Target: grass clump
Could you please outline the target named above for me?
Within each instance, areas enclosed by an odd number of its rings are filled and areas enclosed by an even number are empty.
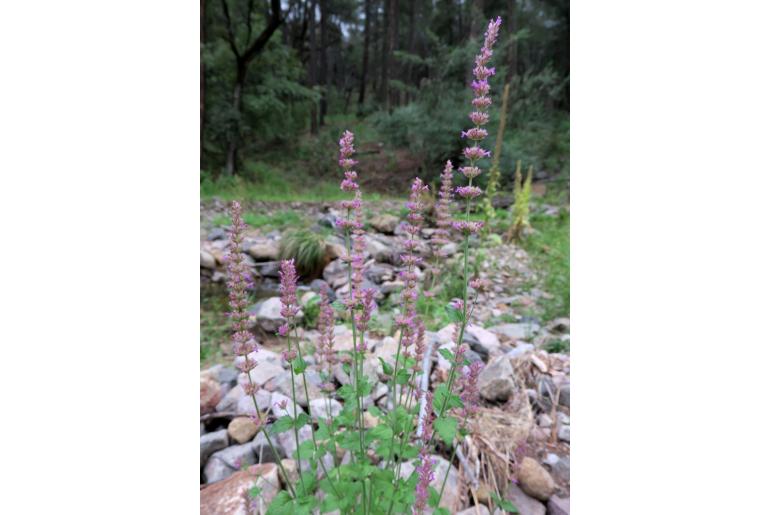
[[[532,215],[532,223],[536,231],[522,243],[531,257],[536,268],[540,270],[544,279],[543,288],[554,297],[543,300],[544,318],[548,320],[563,316],[568,318],[570,311],[570,266],[569,223],[570,217],[567,211],[561,210],[558,216],[554,217],[541,214]]]
[[[326,259],[325,245],[322,236],[308,229],[298,229],[288,233],[281,241],[279,249],[279,256],[281,260],[294,259],[295,266],[299,274],[304,277],[311,277],[318,276],[323,269]]]

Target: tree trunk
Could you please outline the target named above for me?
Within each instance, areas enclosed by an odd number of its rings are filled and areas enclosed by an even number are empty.
[[[328,0],[320,0],[320,35],[321,43],[320,68],[319,81],[322,86],[320,104],[319,125],[324,127],[325,121],[325,116],[327,112],[328,76],[328,13]]]
[[[237,152],[240,133],[240,121],[239,117],[236,121],[229,138],[225,172],[225,176],[232,176],[236,171]],[[242,93],[245,82],[246,74],[245,66],[239,62],[235,86],[233,91],[232,102],[233,109],[237,112],[240,118],[242,103]]]
[[[316,10],[317,0],[310,1],[308,30],[309,34],[310,50],[308,64],[308,76],[311,89],[315,88],[317,81],[317,54],[316,31]],[[312,135],[317,135],[319,130],[318,123],[318,113],[317,102],[313,101],[311,107],[311,112],[310,129]]]
[[[384,15],[382,31],[382,40],[381,63],[380,69],[381,73],[378,96],[379,103],[383,106],[387,107],[387,102],[389,71],[389,56],[388,51],[390,39],[389,37],[391,30],[391,5],[394,0],[385,0],[383,16]]]
[[[358,103],[359,112],[362,111],[365,100],[366,83],[369,57],[370,33],[370,19],[371,15],[370,8],[370,0],[365,0],[365,8],[364,44],[363,53],[362,69]]]
[[[515,37],[511,42],[508,48],[508,54],[507,58],[508,64],[505,83],[510,84],[514,76],[518,75],[518,41]],[[514,36],[517,30],[517,22],[516,18],[517,14],[516,5],[516,0],[508,0],[507,7],[507,28],[510,36]]]

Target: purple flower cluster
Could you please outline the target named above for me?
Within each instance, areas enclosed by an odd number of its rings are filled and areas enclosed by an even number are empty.
[[[237,364],[245,374],[256,367],[257,363],[247,355],[256,350],[256,346],[247,327],[248,321],[247,305],[248,305],[247,289],[250,282],[250,275],[241,250],[246,226],[242,218],[242,208],[238,202],[234,201],[231,206],[232,224],[229,233],[227,261],[227,283],[230,311],[228,315],[231,321],[233,331],[232,340],[234,354],[245,358]]]
[[[334,357],[333,348],[334,328],[335,314],[330,302],[329,297],[325,289],[320,290],[321,299],[320,303],[318,321],[318,330],[320,334],[318,348],[320,362],[330,368]]]
[[[415,503],[413,507],[413,515],[421,514],[425,508],[429,493],[429,488],[430,484],[435,478],[435,474],[433,470],[434,460],[428,455],[427,446],[423,446],[420,451],[419,458],[420,463],[416,468],[418,479],[415,496]]]
[[[458,381],[458,389],[463,405],[461,416],[464,419],[474,414],[478,409],[479,402],[478,379],[480,373],[484,366],[482,362],[476,361],[469,366],[464,368],[463,372]]]
[[[435,208],[436,213],[435,218],[436,228],[431,236],[431,246],[433,254],[436,258],[440,257],[440,251],[441,247],[449,242],[449,230],[452,222],[450,208],[453,196],[452,191],[452,183],[453,167],[452,162],[448,160],[441,175],[441,186],[439,192],[439,199]]]
[[[418,243],[416,237],[420,232],[423,217],[422,212],[424,208],[421,195],[429,189],[420,178],[415,178],[411,188],[410,198],[406,205],[409,211],[405,231],[409,236],[403,243],[407,253],[400,256],[402,264],[406,265],[406,269],[399,273],[400,278],[405,282],[405,287],[402,293],[403,315],[398,317],[396,321],[403,331],[402,341],[405,349],[404,355],[408,356],[409,348],[416,343],[417,329],[419,325],[416,306],[418,295],[417,275],[416,268],[423,260],[414,253]]]
[[[281,310],[281,315],[287,321],[279,327],[278,334],[284,338],[289,334],[292,322],[297,315],[300,309],[297,300],[296,292],[297,282],[297,274],[293,259],[281,261],[279,273],[280,279],[280,288],[282,309]]]

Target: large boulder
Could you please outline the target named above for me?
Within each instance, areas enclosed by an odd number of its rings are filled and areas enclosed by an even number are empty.
[[[200,491],[200,515],[244,515],[254,513],[264,515],[269,505],[279,492],[280,486],[278,475],[278,468],[274,463],[255,465],[246,470],[235,473],[228,478],[205,488]],[[255,498],[250,496],[249,492],[256,485],[262,492]]]
[[[514,372],[509,359],[505,356],[499,356],[489,362],[479,375],[478,382],[480,395],[485,399],[489,401],[498,401],[505,402],[513,394],[515,387],[513,376]]]
[[[527,494],[542,501],[546,501],[550,498],[554,491],[556,486],[551,476],[537,461],[530,457],[525,457],[520,465],[517,476],[521,487]]]

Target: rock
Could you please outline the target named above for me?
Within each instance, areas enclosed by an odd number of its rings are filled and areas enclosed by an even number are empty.
[[[556,463],[550,466],[553,477],[564,483],[570,483],[570,456],[557,457]]]
[[[272,379],[286,372],[282,366],[266,361],[257,361],[257,366],[248,373],[254,383],[260,386],[265,384]]]
[[[439,251],[442,256],[448,257],[453,255],[457,252],[458,248],[457,243],[451,242],[442,246]]]
[[[556,485],[550,475],[537,461],[530,457],[524,457],[518,471],[517,477],[522,490],[531,496],[543,501],[547,501],[553,493]]]
[[[465,330],[465,334],[473,337],[474,341],[470,342],[471,348],[480,354],[482,358],[498,354],[501,348],[500,342],[497,336],[490,331],[485,329],[481,326],[469,324]]]
[[[559,439],[563,441],[570,442],[570,426],[568,425],[562,425],[558,428],[558,432],[557,435]]]
[[[310,400],[323,397],[322,393],[319,386],[322,382],[320,376],[314,369],[306,369],[305,374],[307,382],[307,392],[311,399],[306,396],[305,389],[301,375],[294,375],[294,385],[297,403],[303,407],[307,408]],[[285,371],[271,381],[277,391],[287,396],[292,396],[292,383],[290,371]]]
[[[397,292],[401,290],[405,287],[405,282],[398,280],[394,281],[387,281],[383,282],[380,286],[380,290],[384,295],[388,295]]]
[[[220,227],[216,227],[210,231],[207,237],[208,241],[213,241],[222,240],[227,238],[227,231]]]
[[[333,289],[330,286],[325,280],[319,279],[314,279],[310,284],[311,290],[319,294],[320,296],[321,292],[326,292],[332,302],[335,298]]]
[[[393,266],[388,264],[373,262],[365,270],[364,274],[367,279],[376,284],[380,284],[385,281],[389,281],[393,279],[395,274]]]
[[[287,415],[289,415],[295,418],[297,413],[305,413],[305,410],[297,403],[295,412],[293,404],[290,397],[278,392],[273,392],[269,403],[274,415],[278,418]],[[279,407],[285,402],[285,408]]]
[[[546,329],[550,332],[558,334],[562,334],[569,333],[570,329],[570,319],[565,317],[561,317],[563,318],[558,318],[552,321],[547,325]]]
[[[490,515],[489,510],[486,505],[480,504],[479,505],[473,506],[457,513],[456,515]]]
[[[278,448],[279,455],[274,454],[272,449],[269,444],[267,439],[263,432],[260,431],[254,438],[251,443],[253,448],[253,451],[256,457],[257,463],[276,463],[281,457]],[[270,440],[274,440],[272,436]]]
[[[217,378],[220,383],[228,386],[232,388],[236,386],[239,373],[240,372],[233,367],[228,366],[220,368],[217,374]]]
[[[253,439],[258,430],[257,427],[251,419],[247,417],[235,417],[229,424],[227,430],[230,437],[239,444],[243,444]]]
[[[547,515],[570,515],[570,501],[569,497],[565,498],[561,498],[556,496],[552,496],[548,501],[547,506]]]
[[[322,274],[324,279],[333,289],[337,289],[347,283],[348,279],[347,275],[348,271],[347,265],[340,259],[336,259],[330,262],[324,269]]]
[[[338,243],[332,242],[327,241],[325,245],[325,251],[326,255],[330,260],[334,260],[342,257],[346,255],[346,250],[344,245]]]
[[[366,252],[378,262],[390,262],[393,253],[391,247],[367,235],[366,238]]]
[[[219,382],[206,376],[202,376],[200,380],[200,414],[206,414],[214,411],[222,396]]]
[[[216,412],[226,412],[235,410],[239,400],[246,395],[241,385],[235,385],[220,401],[216,407]]]
[[[296,460],[290,459],[281,459],[281,464],[286,473],[288,478],[284,477],[279,467],[279,472],[282,482],[285,484],[283,485],[290,484],[294,485],[299,483],[299,474]]]
[[[502,324],[487,328],[490,331],[500,335],[508,339],[518,340],[531,338],[539,329],[539,325],[533,322],[531,323],[512,323]]]
[[[490,361],[479,375],[478,382],[480,395],[485,399],[491,401],[506,401],[514,391],[515,385],[513,378],[513,369],[507,356],[501,356]]]
[[[353,336],[352,331],[349,325],[335,325],[333,333],[334,337],[333,346],[333,350],[337,352],[353,351]]]
[[[279,327],[286,321],[281,314],[281,304],[280,297],[270,297],[254,305],[250,310],[254,314],[257,323],[260,328],[266,332],[272,334],[276,333]],[[302,316],[300,311],[298,318]]]
[[[521,488],[514,484],[511,484],[506,493],[505,497],[512,502],[517,509],[520,515],[546,515],[546,508],[542,503],[526,494]]]
[[[445,488],[439,507],[447,508],[451,513],[455,513],[460,505],[462,492],[460,486],[460,477],[456,467],[452,466],[447,460],[440,456],[432,455],[431,457],[434,461],[434,479],[429,485],[440,491],[448,467],[451,467],[447,480]],[[409,477],[415,469],[413,462],[406,462],[402,464],[400,476],[405,479]]]
[[[279,433],[276,438],[271,437],[278,449],[285,456],[292,459],[296,458],[295,454],[297,447],[293,430],[290,430]],[[312,435],[310,427],[305,424],[298,432],[300,444],[311,439]],[[302,460],[302,469],[307,471],[306,460]]]
[[[235,409],[236,413],[243,415],[255,415],[256,413],[254,405],[254,399],[244,393],[239,399]],[[268,409],[270,405],[271,393],[265,390],[259,390],[255,395],[257,406],[260,411],[264,411]]]
[[[244,465],[250,465],[256,463],[256,457],[253,451],[253,447],[251,443],[241,445],[231,446],[219,451],[213,453],[207,462],[204,468],[204,474],[207,484],[224,479],[230,476],[237,471]]]
[[[279,255],[279,246],[277,242],[270,240],[265,240],[248,247],[248,254],[252,256],[257,262],[272,261],[278,260]]]
[[[537,421],[539,426],[545,428],[550,428],[554,422],[548,414],[543,413],[539,415],[538,414]]]
[[[336,416],[342,411],[342,404],[335,399],[326,399],[320,398],[311,400],[309,406],[310,416],[319,419],[317,420],[327,421],[329,417],[328,412],[330,409],[332,418]]]
[[[370,221],[370,225],[379,232],[387,234],[394,234],[395,229],[399,222],[399,218],[393,215],[389,214],[383,214],[376,216]]]
[[[269,505],[279,492],[278,467],[274,464],[264,464],[253,466],[246,470],[235,473],[225,480],[200,490],[200,515],[244,515],[256,512],[261,515],[265,514]],[[261,490],[260,495],[255,498],[250,497],[249,492],[255,485]]]
[[[211,455],[213,453],[227,447],[229,443],[228,437],[228,433],[226,429],[221,430],[205,434],[200,437],[200,465],[202,468]]]
[[[529,353],[534,351],[535,347],[533,344],[525,343],[518,343],[516,347],[505,354],[510,359],[516,359],[526,355]]]
[[[570,407],[570,384],[568,383],[561,387],[559,399],[559,404],[568,408]]]
[[[200,251],[200,266],[203,268],[212,269],[212,270],[216,268],[216,260],[214,256],[210,253],[202,249]]]

